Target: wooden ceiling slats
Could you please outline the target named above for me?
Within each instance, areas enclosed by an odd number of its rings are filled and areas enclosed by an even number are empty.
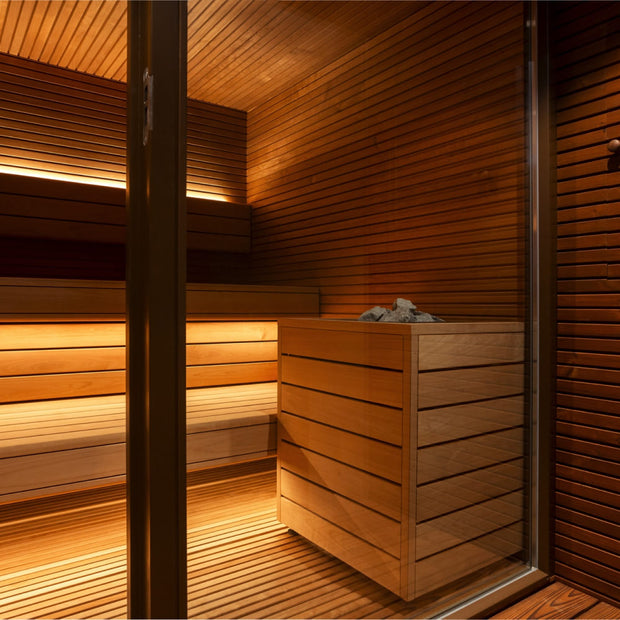
[[[50,35],[59,17],[59,15],[62,9],[62,3],[51,3],[46,6],[46,11],[45,18],[41,24],[36,36],[32,42],[29,52],[22,54],[37,61],[40,58],[46,45],[48,44]]]
[[[190,34],[188,38],[188,78],[200,85],[198,92],[210,90],[204,85],[204,81],[216,84],[223,79],[229,80],[228,72],[234,65],[233,61],[239,57],[241,45],[237,45],[237,37],[243,38],[245,34],[244,26],[255,28],[271,18],[270,12],[274,10],[274,0],[269,0],[263,4],[262,12],[257,11],[260,7],[255,3],[232,3],[227,7],[223,7],[222,16],[217,26],[207,28],[207,32],[198,39]]]
[[[82,62],[84,54],[90,49],[96,32],[98,29],[96,24],[100,14],[105,15],[105,11],[102,11],[108,3],[94,2],[87,2],[85,8],[80,17],[79,21],[72,20],[69,26],[72,38],[70,44],[65,47],[63,53],[60,58],[59,65],[69,67],[75,70],[82,72]],[[100,23],[105,25],[105,20]]]
[[[7,21],[11,19],[12,25],[10,28],[11,35],[7,52],[13,54],[18,55],[22,45],[23,40],[26,34],[26,30],[30,22],[31,14],[35,7],[33,3],[21,2],[16,2],[12,7],[10,6],[7,15]]]
[[[54,42],[54,49],[50,56],[46,58],[41,58],[38,60],[54,65],[69,68],[73,68],[63,64],[63,59],[68,56],[78,43],[73,43],[74,38],[79,24],[87,12],[89,3],[84,3],[77,0],[69,0],[66,4],[72,8],[67,20],[61,24],[62,27],[54,32],[51,37]]]
[[[276,4],[273,11],[275,18],[268,14],[261,22],[249,23],[247,28],[255,32],[254,37],[261,40],[261,46],[251,45],[246,50],[242,41],[232,41],[233,54],[228,50],[225,61],[217,63],[216,71],[220,71],[224,81],[226,96],[238,101],[241,105],[245,100],[247,87],[245,76],[257,67],[259,71],[258,77],[261,89],[268,89],[272,83],[286,81],[292,84],[295,80],[281,76],[294,76],[299,74],[299,67],[306,66],[308,70],[315,64],[319,46],[326,41],[334,41],[338,34],[331,32],[336,28],[345,28],[356,16],[348,12],[341,17],[337,9],[346,5],[341,3],[332,8],[326,3],[305,3],[306,9],[302,16],[304,22],[309,19],[322,24],[313,36],[313,27],[307,28],[305,23],[297,22],[287,18],[286,14]],[[310,34],[304,34],[303,39],[299,45],[291,45],[291,41],[307,30]],[[271,87],[271,93],[277,92],[276,88]]]
[[[118,46],[124,50],[126,49],[126,40],[123,32],[126,28],[126,10],[123,3],[109,1],[103,3],[92,27],[91,41],[81,54],[81,58],[76,70],[87,73],[94,73],[101,71],[104,75],[109,75],[105,68],[105,59],[117,55],[119,51]],[[110,25],[104,30],[99,27],[102,22]]]
[[[29,23],[19,50],[18,54],[28,57],[33,57],[33,49],[37,41],[42,39],[45,34],[45,24],[48,19],[48,15],[50,7],[48,4],[35,4],[30,7],[32,11],[29,17]]]
[[[298,82],[310,71],[320,68],[423,6],[421,2],[382,1],[310,2],[278,2],[274,0],[248,0],[244,2],[225,0],[196,0],[189,3],[188,24],[188,94],[190,98],[206,100],[237,109],[249,110],[281,90]],[[126,81],[126,0],[0,0],[3,27],[0,38],[0,51],[118,81]]]

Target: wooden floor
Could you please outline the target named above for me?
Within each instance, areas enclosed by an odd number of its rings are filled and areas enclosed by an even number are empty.
[[[560,582],[556,582],[533,595],[493,616],[493,618],[509,620],[526,618],[539,619],[575,619],[579,618],[588,619],[620,619],[620,608],[610,605]]]
[[[275,472],[269,470],[217,481],[210,472],[191,476],[188,498],[189,617],[202,618],[384,618],[429,617],[438,596],[408,604],[335,559],[326,555],[280,524],[275,517]],[[0,618],[124,618],[126,613],[125,511],[124,487],[117,487],[0,507]],[[568,593],[555,583],[558,605],[533,600],[530,607],[515,607],[496,617],[569,618],[620,618],[611,607],[600,604],[590,597]],[[496,570],[507,575],[515,567],[499,566]],[[568,602],[571,615],[558,612]],[[460,591],[444,594],[446,603]]]

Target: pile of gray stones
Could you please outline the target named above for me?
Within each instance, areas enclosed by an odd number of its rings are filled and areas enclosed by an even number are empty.
[[[392,305],[392,309],[376,306],[368,310],[361,314],[358,320],[363,321],[410,323],[421,322],[443,322],[443,320],[431,314],[417,310],[416,306],[409,300],[401,298],[397,298]]]

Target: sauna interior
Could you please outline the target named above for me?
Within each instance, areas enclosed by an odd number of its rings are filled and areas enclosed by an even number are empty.
[[[193,618],[485,617],[555,578],[606,603],[620,604],[619,475],[618,155],[606,146],[620,135],[618,2],[188,0],[187,11],[185,390],[186,427],[187,615]],[[124,0],[0,0],[0,618],[127,618],[128,580],[126,455],[126,270],[129,251],[126,202],[128,6]],[[357,321],[370,307],[390,308],[398,297],[443,320],[426,324]]]

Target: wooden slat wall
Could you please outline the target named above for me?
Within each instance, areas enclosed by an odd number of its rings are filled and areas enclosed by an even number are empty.
[[[22,322],[75,321],[80,322],[125,320],[125,282],[112,281],[0,278],[0,323]],[[318,315],[319,293],[317,288],[301,287],[280,287],[265,285],[237,285],[188,283],[186,287],[187,309],[187,320],[226,320],[239,319],[274,320],[280,317],[305,317]]]
[[[126,85],[122,83],[48,65],[5,54],[0,54],[0,128],[3,138],[0,150],[0,165],[27,170],[35,170],[124,183],[125,173],[125,125]],[[246,203],[245,165],[246,112],[193,100],[188,103],[188,189],[234,203]]]
[[[606,142],[620,136],[620,42],[617,35],[620,24],[620,4],[613,2],[552,2],[552,38],[557,112],[558,270],[558,360],[556,448],[555,570],[561,578],[614,601],[620,601],[620,377],[620,190],[620,159],[607,151]]]
[[[248,114],[248,196],[253,208],[253,253],[256,282],[305,283],[321,286],[322,316],[353,316],[374,305],[388,305],[398,296],[409,297],[423,309],[446,318],[519,318],[524,313],[524,194],[523,5],[519,2],[431,2],[397,25]]]
[[[42,178],[32,178],[0,172],[0,228],[5,236],[118,244],[125,244],[126,230],[125,189]],[[192,196],[187,198],[187,248],[228,252],[250,252],[250,227],[251,211],[248,205],[231,204]]]

